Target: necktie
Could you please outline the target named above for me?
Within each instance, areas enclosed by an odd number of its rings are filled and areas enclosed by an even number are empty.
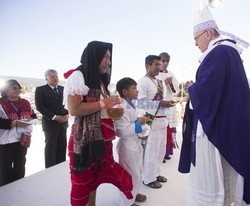
[[[57,88],[55,86],[54,89],[53,89],[56,94],[59,95],[59,92]]]

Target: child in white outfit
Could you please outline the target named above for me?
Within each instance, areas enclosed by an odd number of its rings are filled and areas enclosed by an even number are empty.
[[[117,82],[116,88],[120,96],[124,100],[121,105],[124,109],[124,114],[119,120],[115,120],[114,124],[117,131],[117,135],[119,138],[117,146],[117,152],[119,156],[119,162],[127,171],[132,176],[133,188],[132,192],[133,196],[133,199],[129,200],[122,193],[120,194],[119,205],[122,206],[138,206],[135,201],[139,202],[143,202],[146,200],[146,196],[138,193],[142,179],[143,153],[143,149],[141,144],[141,140],[137,136],[138,133],[142,132],[141,124],[145,124],[145,117],[138,117],[138,113],[133,102],[134,99],[137,99],[138,94],[137,85],[136,81],[130,78],[123,78]]]

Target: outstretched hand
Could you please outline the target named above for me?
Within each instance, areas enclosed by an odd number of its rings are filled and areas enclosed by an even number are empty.
[[[175,106],[176,102],[172,100],[166,101],[168,100],[162,100],[161,102],[161,106],[167,108]]]
[[[188,81],[184,84],[184,88],[185,92],[189,93],[188,92],[188,88],[194,84],[195,83],[191,80],[192,81]]]
[[[137,119],[141,124],[142,125],[146,123],[146,117],[142,116],[144,117],[138,117]]]
[[[167,77],[164,81],[166,85],[174,83],[173,82],[173,81],[172,77]]]

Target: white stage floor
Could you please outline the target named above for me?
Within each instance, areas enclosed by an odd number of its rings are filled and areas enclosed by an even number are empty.
[[[68,161],[57,165],[48,169],[44,170],[44,159],[43,155],[44,145],[44,137],[40,125],[39,125],[34,128],[31,147],[29,149],[27,156],[26,171],[26,177],[22,179],[2,187],[0,187],[0,206],[66,206],[70,205],[69,197],[71,184],[70,183],[70,176],[69,172]],[[141,193],[146,194],[148,198],[146,202],[139,204],[142,206],[185,206],[186,186],[187,188],[188,175],[184,175],[178,172],[177,168],[179,159],[179,153],[180,149],[175,149],[172,158],[162,165],[162,175],[166,176],[168,180],[161,189],[152,189],[141,184]],[[97,206],[118,206],[118,189],[109,184],[103,184],[98,188],[97,195]],[[179,145],[181,142],[180,131],[177,138]],[[116,143],[114,140],[114,155],[117,160],[115,149]]]

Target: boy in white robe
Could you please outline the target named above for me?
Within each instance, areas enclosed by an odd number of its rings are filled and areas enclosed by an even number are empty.
[[[167,100],[171,100],[176,101],[174,96],[177,92],[178,94],[179,85],[178,81],[174,74],[168,68],[169,63],[170,59],[170,55],[165,52],[163,52],[159,55],[161,59],[160,62],[160,70],[159,75],[155,77],[163,81],[164,95],[164,99]],[[176,106],[172,106],[174,107],[166,108],[165,110],[168,122],[167,129],[167,138],[166,153],[164,158],[163,163],[170,159],[170,155],[173,155],[173,148],[177,148],[176,135],[176,128],[178,125],[177,113],[177,109]]]
[[[120,193],[119,206],[136,206],[135,201],[139,202],[143,202],[146,200],[146,196],[138,193],[140,186],[142,178],[143,150],[140,140],[137,135],[139,133],[143,131],[141,125],[145,123],[145,117],[138,117],[138,113],[132,101],[132,100],[137,99],[138,93],[137,87],[137,83],[133,79],[129,78],[123,78],[116,83],[117,90],[119,94],[124,100],[121,106],[124,108],[124,114],[119,120],[115,120],[114,124],[116,128],[119,139],[117,146],[117,152],[119,156],[119,162],[127,171],[132,176],[133,188],[132,192],[133,196],[133,199],[127,199],[124,194]]]

